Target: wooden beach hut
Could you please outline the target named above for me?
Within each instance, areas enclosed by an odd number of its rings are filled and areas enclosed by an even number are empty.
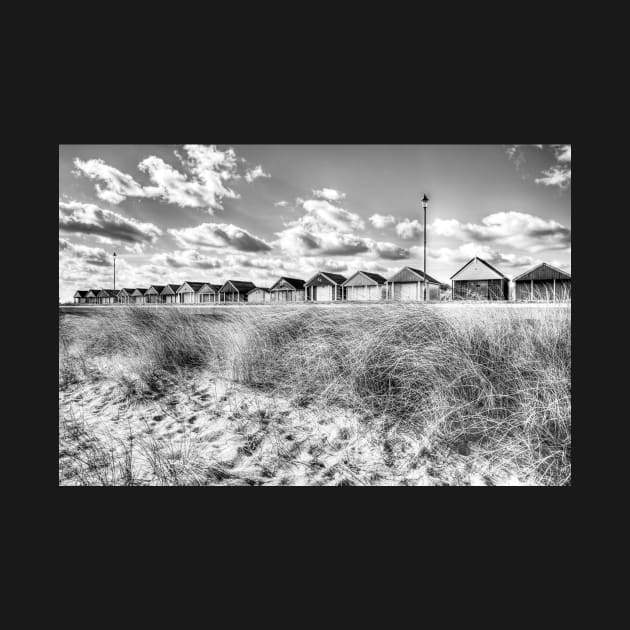
[[[474,257],[450,278],[452,282],[452,299],[485,300],[507,300],[509,296],[509,280],[505,275],[489,263],[478,257]]]
[[[183,304],[196,304],[200,303],[200,291],[210,286],[205,282],[201,282],[185,281],[177,290],[178,303]]]
[[[219,284],[204,283],[199,292],[199,299],[200,303],[205,304],[214,303],[218,303],[219,299],[219,290],[222,286]]]
[[[135,289],[133,288],[122,288],[118,296],[118,302],[122,304],[129,304],[134,302],[132,296]]]
[[[281,277],[278,281],[270,287],[269,301],[273,303],[296,302],[305,301],[305,280],[286,277]]]
[[[141,305],[145,303],[145,294],[147,290],[146,288],[137,288],[133,291],[130,302],[136,305]]]
[[[113,304],[117,303],[117,299],[119,292],[118,290],[101,289],[97,296],[100,304]]]
[[[86,303],[91,304],[97,304],[99,303],[98,298],[99,289],[95,289],[93,290],[88,290],[85,297],[86,299]]]
[[[145,303],[152,304],[158,304],[163,303],[163,299],[161,295],[165,285],[151,285],[147,290],[145,294]]]
[[[73,296],[74,300],[74,304],[83,304],[87,303],[87,299],[86,297],[89,291],[87,290],[77,290]]]
[[[330,301],[344,301],[346,293],[343,284],[347,279],[345,276],[338,274],[328,272],[320,271],[311,278],[305,283],[306,297],[307,301],[329,302]]]
[[[514,278],[515,288],[515,301],[552,300],[567,300],[571,298],[571,274],[561,270],[547,263],[542,263],[525,272]]]
[[[250,303],[255,303],[259,304],[264,303],[270,303],[270,289],[262,287],[256,287],[249,291],[247,295],[247,301]]]
[[[237,302],[248,302],[248,293],[256,288],[255,284],[249,281],[227,280],[219,290],[220,301],[224,303]]]
[[[351,301],[375,301],[384,299],[386,294],[386,279],[379,274],[365,271],[358,271],[345,281],[343,285],[346,291],[346,300]]]
[[[438,280],[418,269],[409,266],[405,266],[387,280],[387,286],[386,291],[387,299],[398,301],[424,301],[424,291],[426,283],[426,300],[439,300],[440,296],[440,284]]]
[[[177,302],[177,291],[181,285],[177,284],[166,284],[160,294],[163,303],[168,304],[173,304]]]

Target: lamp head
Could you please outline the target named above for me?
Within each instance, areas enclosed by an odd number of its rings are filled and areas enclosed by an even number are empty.
[[[425,193],[422,199],[422,204],[425,209],[428,205],[429,199]]]

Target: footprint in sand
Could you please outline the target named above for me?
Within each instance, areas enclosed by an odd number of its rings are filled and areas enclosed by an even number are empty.
[[[157,423],[158,422],[159,422],[164,419],[163,418],[164,416],[160,414],[158,414],[153,416],[152,420]]]

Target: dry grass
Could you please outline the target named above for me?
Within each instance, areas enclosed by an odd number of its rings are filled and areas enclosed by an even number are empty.
[[[229,380],[270,400],[285,400],[292,415],[309,412],[293,426],[301,449],[274,434],[280,420],[267,408],[232,414],[230,432],[239,433],[240,422],[257,424],[254,432],[240,431],[237,454],[251,463],[253,453],[261,454],[255,479],[263,483],[289,479],[282,471],[303,459],[303,453],[311,449],[305,464],[312,473],[296,477],[303,483],[370,484],[386,471],[399,481],[414,478],[414,471],[423,466],[430,482],[465,483],[476,477],[493,484],[502,478],[535,485],[570,485],[571,353],[570,308],[447,305],[439,307],[400,304],[392,305],[247,309],[214,308],[205,310],[122,308],[61,314],[60,323],[60,395],[100,379],[113,380],[127,405],[166,396],[183,388],[196,373]],[[93,446],[99,442],[92,435],[91,448],[103,480],[81,463],[74,467],[73,483],[137,483],[130,460],[139,456],[153,472],[142,483],[181,484],[235,481],[230,468],[195,454],[194,436],[182,455],[180,442],[175,446],[145,437],[133,444],[118,444],[114,454],[105,438],[105,454]],[[319,458],[344,450],[354,454],[323,468],[337,471],[328,481],[317,472]],[[334,433],[323,440],[316,433],[319,416]],[[65,418],[59,435],[73,435]]]

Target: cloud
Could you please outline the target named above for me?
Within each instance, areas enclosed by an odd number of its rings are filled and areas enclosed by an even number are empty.
[[[276,207],[286,207],[290,204],[286,201],[282,200],[272,204]]]
[[[218,269],[222,267],[222,263],[219,259],[206,256],[194,250],[177,250],[177,251],[162,253],[154,255],[151,259],[151,263],[165,265],[174,268]]]
[[[138,170],[147,175],[151,185],[144,186],[140,184],[131,176],[107,164],[101,158],[84,161],[77,158],[73,162],[77,170],[72,172],[76,175],[84,175],[97,182],[96,189],[98,198],[113,204],[118,204],[128,197],[151,198],[183,207],[206,208],[211,215],[215,209],[223,209],[222,200],[226,198],[240,198],[239,194],[227,187],[227,182],[239,180],[240,176],[237,170],[239,159],[232,148],[220,152],[214,145],[183,145],[184,155],[174,151],[184,170],[178,170],[157,156],[149,156],[138,164]],[[259,165],[246,173],[245,178],[249,183],[260,177],[270,177]]]
[[[99,267],[109,267],[113,266],[113,259],[112,254],[100,248],[94,248],[71,243],[69,240],[59,238],[59,251],[62,256],[67,256],[73,258],[79,259],[88,265]]]
[[[373,242],[371,245],[371,249],[374,254],[380,258],[390,260],[398,260],[405,259],[410,257],[410,252],[408,249],[400,247],[392,243],[386,242]]]
[[[416,219],[411,220],[407,218],[397,224],[395,229],[398,236],[404,240],[412,240],[418,238],[423,232],[423,225]]]
[[[569,187],[571,183],[571,168],[553,166],[542,172],[543,177],[534,179],[536,183],[540,183],[546,186],[557,186],[561,189],[565,189]]]
[[[498,267],[502,266],[512,267],[531,266],[536,263],[536,260],[530,256],[512,253],[504,253],[488,245],[481,245],[477,243],[470,242],[462,245],[454,249],[451,248],[427,249],[427,256],[434,261],[446,264],[458,263],[461,264],[467,262],[476,256]],[[422,257],[422,247],[412,248],[412,255]]]
[[[252,183],[259,178],[269,178],[272,176],[268,173],[265,172],[260,164],[253,169],[248,170],[245,175],[245,178],[248,183]]]
[[[142,223],[109,210],[102,209],[93,204],[72,201],[68,202],[59,201],[59,230],[68,233],[73,233],[97,236],[103,239],[122,241],[128,243],[152,243],[162,234],[162,230],[152,223]]]
[[[550,219],[545,219],[530,214],[513,211],[496,213],[486,216],[481,220],[481,224],[463,223],[455,219],[446,220],[436,219],[430,227],[431,231],[437,235],[465,240],[471,239],[480,242],[491,242],[533,252],[541,251],[547,249],[563,249],[570,246],[571,240],[571,230],[557,221]]]
[[[182,247],[213,247],[222,248],[226,247],[241,251],[252,252],[269,251],[271,248],[269,244],[245,230],[231,224],[204,223],[194,227],[177,229],[169,229],[168,231]]]
[[[556,158],[559,162],[570,163],[571,161],[571,145],[555,145],[554,147]]]
[[[345,198],[346,194],[331,188],[324,188],[320,190],[313,190],[312,192],[315,197],[329,201],[336,202],[334,201],[339,201]]]
[[[395,218],[391,215],[383,215],[376,213],[369,217],[370,222],[374,228],[381,229],[393,225],[395,222]]]

